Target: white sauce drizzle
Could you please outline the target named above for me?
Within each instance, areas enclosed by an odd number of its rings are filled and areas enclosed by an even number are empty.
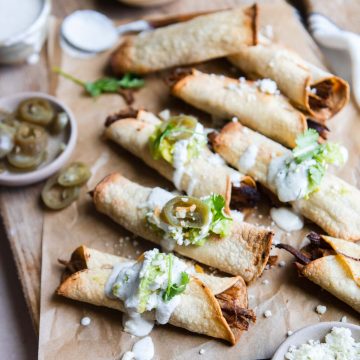
[[[166,259],[160,255],[158,250],[154,249],[144,253],[144,262],[125,262],[114,266],[113,270],[105,286],[105,294],[111,298],[118,298],[124,303],[125,313],[123,317],[123,323],[124,331],[128,332],[136,336],[145,336],[150,333],[154,325],[154,319],[160,324],[166,324],[169,320],[173,312],[181,300],[179,296],[174,296],[170,301],[165,302],[162,297],[162,293],[166,290],[168,283],[168,271]],[[153,292],[146,298],[146,304],[141,303],[139,289],[141,280],[148,275],[148,271],[155,265],[158,266],[163,273],[158,274],[148,288]],[[171,283],[180,283],[181,277],[183,272],[188,270],[188,265],[173,255],[171,274]],[[145,305],[145,311],[141,313],[137,312],[140,304]]]
[[[203,126],[198,122],[194,130],[194,134],[188,139],[179,140],[175,144],[173,148],[173,166],[175,170],[173,176],[173,182],[175,186],[178,190],[183,190],[181,187],[181,182],[184,174],[186,173],[190,176],[192,175],[188,166],[187,166],[191,161],[189,163],[188,154],[188,147],[191,141],[197,141],[201,142],[203,139],[204,130]],[[196,180],[195,178],[191,180]],[[191,189],[193,193],[193,189],[189,188]],[[195,186],[196,184],[192,185]]]
[[[243,172],[247,172],[248,171],[255,165],[258,152],[258,146],[254,144],[250,144],[240,158],[238,162],[238,164],[240,168]]]
[[[150,336],[147,336],[142,339],[136,342],[133,346],[132,351],[128,351],[122,356],[122,360],[152,360],[154,356],[154,345],[152,340]]]
[[[286,166],[287,162],[292,160],[292,156],[285,155],[281,157],[277,157],[272,160],[269,165],[267,178],[269,183],[276,189],[279,200],[283,202],[295,201],[302,198],[307,194],[309,185],[308,174],[308,170],[310,166],[316,163],[315,160],[306,160],[299,164],[292,162],[289,167]]]
[[[158,208],[162,209],[166,203],[176,196],[170,192],[158,187],[154,187],[151,191],[147,200],[145,207],[150,208],[148,209],[155,210],[153,209]]]
[[[198,182],[197,179],[193,178],[191,178],[191,180],[189,182],[187,190],[187,194],[190,196],[192,195],[196,186]]]
[[[285,231],[289,232],[294,231],[296,231],[302,229],[304,225],[304,221],[302,216],[296,213],[290,209],[283,207],[279,208],[272,208],[270,211],[270,215],[272,219],[276,224],[279,227]]]
[[[173,176],[173,182],[175,186],[178,190],[181,190],[181,181],[185,171],[186,170],[184,165],[187,161],[188,157],[188,153],[187,149],[188,145],[188,140],[180,140],[175,143],[173,150],[173,166],[175,170]]]

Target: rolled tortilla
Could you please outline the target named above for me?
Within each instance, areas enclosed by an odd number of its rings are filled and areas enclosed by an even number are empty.
[[[177,187],[181,191],[185,191],[188,195],[192,195],[198,197],[204,196],[214,193],[220,194],[225,197],[227,189],[227,178],[229,177],[233,185],[232,190],[232,195],[233,205],[237,202],[247,205],[252,205],[258,198],[255,181],[250,177],[242,174],[226,165],[219,156],[215,154],[205,147],[200,156],[191,160],[186,166]],[[154,132],[157,125],[161,124],[161,120],[152,113],[140,110],[131,117],[108,123],[105,132],[105,136],[121,146],[134,155],[138,157],[148,165],[156,170],[163,176],[176,184],[175,177],[175,169],[166,161],[162,159],[156,160],[152,157],[149,147],[149,138]]]
[[[176,66],[197,63],[212,59],[226,56],[235,53],[241,45],[255,45],[257,41],[257,5],[246,8],[238,8],[200,16],[185,22],[175,24],[127,38],[112,55],[111,62],[114,73],[121,73],[130,72],[140,74],[148,73]]]
[[[354,241],[360,240],[360,192],[358,189],[335,176],[327,173],[322,180],[319,191],[312,193],[308,199],[302,199],[291,203],[294,209],[315,223],[332,236]],[[218,135],[213,137],[213,148],[218,153],[232,166],[249,175],[276,194],[276,189],[269,183],[267,178],[269,165],[273,158],[282,156],[291,152],[281,145],[244,126],[239,123],[228,123],[221,131]],[[256,153],[251,167],[245,168],[241,160],[251,146],[256,147]]]
[[[278,44],[268,43],[270,44],[259,44],[254,47],[248,47],[242,46],[238,53],[229,57],[230,62],[238,67],[247,75],[253,78],[269,78],[275,81],[282,93],[286,95],[293,103],[296,106],[307,112],[313,118],[323,123],[342,109],[347,103],[349,99],[349,86],[346,81],[315,66],[307,62],[297,54],[286,48]]]
[[[285,97],[279,94],[270,94],[262,92],[253,82],[244,80],[239,80],[226,77],[220,75],[208,74],[203,73],[196,70],[192,70],[191,74],[185,76],[172,86],[172,94],[197,108],[216,116],[229,120],[235,117],[244,125],[256,130],[288,147],[296,147],[295,143],[296,137],[307,129],[306,117],[299,111],[294,108]]]
[[[203,274],[195,274],[191,279],[184,293],[180,295],[181,301],[172,314],[169,321],[172,325],[184,328],[190,331],[203,334],[228,341],[233,345],[238,341],[243,331],[247,330],[250,320],[255,321],[255,315],[248,307],[247,291],[245,283],[241,277],[220,277]],[[130,260],[105,253],[82,246],[75,250],[68,265],[71,273],[61,284],[57,290],[57,294],[65,297],[99,306],[104,306],[124,312],[123,303],[119,300],[109,299],[105,293],[105,285],[112,271],[113,266],[117,263]]]
[[[360,313],[360,246],[342,239],[338,239],[322,235],[318,237],[325,241],[334,251],[328,250],[323,253],[324,255],[303,265],[297,263],[300,274],[306,277],[310,280],[329,292],[352,307]],[[305,254],[310,251],[305,249]]]
[[[233,275],[241,275],[248,284],[261,275],[268,261],[273,236],[272,232],[243,222],[239,222],[234,219],[231,229],[231,233],[226,237],[209,236],[204,245],[200,246],[191,245],[187,246],[175,245],[175,251],[180,254]],[[107,215],[116,222],[135,234],[160,246],[162,235],[150,228],[145,221],[144,208],[151,193],[152,189],[140,185],[129,180],[117,173],[113,173],[101,181],[96,187],[93,193],[93,200],[98,211]]]

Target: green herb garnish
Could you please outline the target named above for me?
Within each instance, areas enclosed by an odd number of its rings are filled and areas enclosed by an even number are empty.
[[[163,300],[166,302],[170,301],[173,297],[180,294],[184,292],[188,283],[189,283],[190,279],[189,275],[185,272],[182,272],[181,275],[180,284],[172,283],[171,275],[172,273],[173,257],[170,253],[168,256],[168,284],[166,290],[163,294]]]
[[[172,164],[173,160],[173,153],[175,144],[179,141],[184,140],[188,140],[187,150],[188,160],[197,157],[206,144],[206,136],[201,132],[195,131],[198,123],[195,117],[185,115],[173,116],[167,121],[158,126],[149,139],[149,145],[152,156],[155,160],[163,159]],[[195,135],[201,135],[199,136],[193,136]]]
[[[233,220],[224,213],[225,205],[225,200],[223,196],[216,194],[212,194],[203,201],[209,206],[212,213],[212,219],[209,230],[214,233],[219,235],[222,237],[227,236],[230,230],[230,226]]]
[[[93,82],[86,82],[81,80],[77,78],[72,75],[65,72],[59,68],[54,68],[53,71],[58,74],[66,78],[83,87],[87,93],[93,97],[97,97],[103,93],[117,93],[121,89],[136,89],[144,86],[144,80],[129,73],[127,73],[120,79],[108,77],[101,78]]]
[[[319,135],[317,131],[313,129],[310,129],[297,137],[296,142],[296,146],[293,150],[293,158],[295,163],[299,165],[306,161],[309,161],[308,176],[309,185],[308,194],[309,194],[317,190],[319,187],[327,168],[328,164],[332,164],[343,165],[346,161],[342,147],[338,144],[328,142],[323,144],[318,143]]]

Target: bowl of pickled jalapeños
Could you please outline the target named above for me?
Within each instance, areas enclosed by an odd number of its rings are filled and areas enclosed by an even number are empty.
[[[50,177],[56,173],[67,163],[75,146],[77,137],[77,127],[75,119],[70,109],[55,97],[43,93],[33,92],[15,94],[0,99],[0,185],[11,186],[20,186],[35,183]],[[71,168],[75,177],[82,170]],[[70,187],[63,194],[75,192]],[[62,182],[73,182],[63,176]]]

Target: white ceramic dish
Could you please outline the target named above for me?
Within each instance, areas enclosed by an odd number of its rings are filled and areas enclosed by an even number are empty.
[[[28,28],[21,32],[1,41],[0,42],[0,64],[10,64],[22,62],[27,60],[30,63],[36,62],[38,58],[38,55],[46,38],[51,10],[51,0],[39,0],[42,4],[41,11],[35,20]]]
[[[302,344],[307,343],[310,339],[323,341],[325,335],[329,333],[333,327],[342,327],[350,329],[352,333],[352,337],[359,342],[360,340],[360,326],[348,323],[338,322],[322,322],[317,324],[316,324],[305,327],[295,332],[283,342],[274,355],[272,360],[285,360],[285,354],[287,353],[290,346],[293,345],[297,347]]]
[[[49,156],[49,159],[42,165],[38,168],[32,171],[15,173],[13,172],[8,172],[0,173],[0,185],[11,186],[20,186],[32,184],[43,180],[51,176],[62,168],[69,159],[75,147],[77,138],[77,124],[74,116],[69,108],[55,97],[39,92],[24,92],[4,97],[0,99],[0,109],[13,112],[21,101],[33,97],[40,97],[49,100],[56,109],[67,112],[69,119],[68,127],[65,131],[63,141],[66,145],[65,150],[57,155]]]

